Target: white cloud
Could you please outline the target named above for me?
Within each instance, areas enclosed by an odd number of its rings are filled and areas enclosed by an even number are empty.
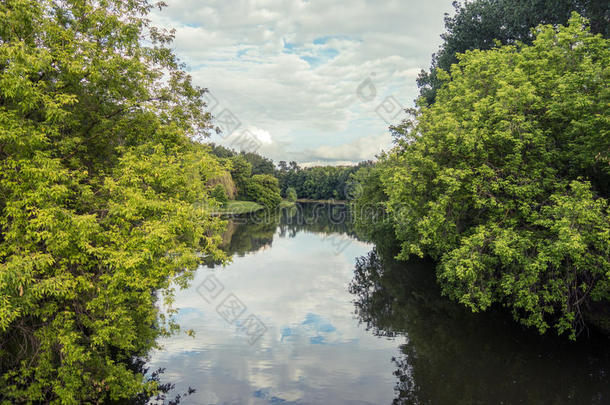
[[[375,136],[365,136],[357,138],[350,142],[335,146],[322,145],[316,148],[311,152],[312,158],[317,158],[323,161],[358,161],[374,159],[376,155],[383,150],[388,150],[391,145],[390,138],[387,134],[382,134]]]
[[[262,152],[268,151],[273,159],[292,160],[291,156],[302,162],[332,159],[352,161],[371,155],[372,147],[367,135],[387,131],[387,123],[373,113],[385,95],[392,94],[406,107],[417,95],[415,79],[420,69],[428,67],[431,53],[437,50],[443,22],[443,13],[451,9],[450,0],[421,1],[311,0],[239,0],[233,1],[169,0],[167,8],[153,15],[153,23],[177,29],[174,45],[177,55],[189,65],[195,83],[207,88],[238,117],[244,127],[254,127],[266,132],[271,140],[261,147]],[[372,78],[377,90],[377,96],[367,104],[357,97],[356,89],[367,77]]]

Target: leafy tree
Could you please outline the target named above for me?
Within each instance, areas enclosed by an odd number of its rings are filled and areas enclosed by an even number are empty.
[[[288,171],[289,169],[289,167],[286,161],[280,161],[278,164],[278,170],[281,171]]]
[[[347,200],[353,198],[351,186],[350,176],[362,167],[370,166],[372,163],[369,161],[359,163],[357,166],[320,166],[305,168],[300,168],[295,162],[291,162],[290,166],[285,164],[280,164],[277,173],[282,193],[286,196],[286,190],[290,187],[294,188],[301,198],[316,199],[332,199]]]
[[[380,162],[375,165],[361,167],[358,171],[352,173],[350,178],[354,185],[354,197],[350,203],[355,228],[361,238],[377,241],[383,235],[392,234],[394,224],[385,209],[388,197],[381,181],[381,177],[384,171],[385,154],[380,156]]]
[[[232,149],[227,148],[221,145],[216,145],[212,143],[210,145],[212,153],[223,160],[229,160],[232,167],[231,174],[237,188],[239,196],[246,197],[246,186],[252,175],[263,174],[275,176],[275,168],[272,160],[253,152],[241,152],[239,153]]]
[[[473,49],[489,50],[495,46],[495,41],[505,44],[514,44],[519,41],[529,44],[534,40],[532,29],[540,24],[566,24],[572,12],[576,11],[589,19],[593,33],[602,33],[606,38],[610,37],[610,3],[605,0],[475,0],[462,4],[454,0],[455,15],[453,17],[445,16],[446,31],[442,36],[443,42],[439,50],[432,58],[432,65],[429,72],[422,71],[417,81],[420,88],[420,102],[426,105],[433,103],[442,82],[437,75],[437,68],[448,72],[453,64],[458,62],[457,55]]]
[[[160,317],[155,303],[156,291],[162,291],[171,305],[171,282],[184,286],[204,257],[223,258],[218,246],[223,223],[195,204],[209,197],[208,181],[223,171],[219,162],[191,139],[205,136],[212,125],[203,100],[204,89],[193,86],[168,46],[172,35],[150,26],[146,16],[152,5],[143,0],[123,1],[117,0],[95,1],[7,0],[0,3],[0,386],[2,403],[86,403],[117,402],[158,391],[157,382],[147,379],[134,366],[134,359],[147,354],[158,336],[177,330],[170,318]]]
[[[260,174],[275,175],[275,167],[272,160],[264,157],[256,153],[252,152],[244,152],[243,151],[239,154],[242,156],[251,164],[252,168],[252,175]]]
[[[226,159],[231,158],[237,155],[237,152],[234,150],[214,143],[210,143],[209,145],[211,149],[211,153],[216,156],[222,159]]]
[[[252,166],[241,154],[231,158],[231,175],[237,189],[237,193],[238,197],[242,198],[247,196],[247,185],[249,181],[252,176]]]
[[[235,184],[229,171],[227,171],[227,163],[231,164],[225,160],[221,160],[221,164],[225,170],[220,174],[208,182],[208,186],[213,189],[218,185],[222,186],[227,199],[232,200],[236,198],[237,190]]]
[[[239,153],[233,149],[228,148],[218,144],[211,143],[210,146],[212,150],[212,154],[222,159],[231,158],[238,156],[240,156],[251,165],[252,169],[251,170],[252,174],[264,174],[275,175],[275,168],[272,160],[254,152],[247,152],[243,151]]]
[[[278,180],[274,176],[263,174],[265,175],[254,175],[248,182],[246,186],[247,192],[247,196],[252,200],[263,205],[270,210],[276,208],[281,202],[281,198]]]
[[[581,17],[574,14],[568,27],[539,26],[532,45],[510,45],[487,51],[474,50],[458,56],[459,62],[448,72],[439,71],[444,83],[433,106],[421,108],[412,127],[403,126],[403,138],[384,163],[386,167],[381,176],[389,200],[388,207],[396,221],[396,235],[402,243],[401,257],[429,255],[438,260],[437,276],[444,293],[476,311],[485,310],[498,301],[512,308],[515,318],[544,332],[551,326],[574,337],[583,327],[587,310],[593,302],[607,302],[610,297],[610,224],[608,202],[608,184],[610,176],[609,82],[610,78],[610,41],[590,33]]]
[[[296,202],[296,201],[298,198],[296,190],[292,187],[289,187],[286,191],[286,199],[291,202]]]
[[[226,193],[225,189],[222,184],[217,184],[212,190],[210,196],[211,197],[220,203],[221,205],[225,205],[228,201],[227,193]]]

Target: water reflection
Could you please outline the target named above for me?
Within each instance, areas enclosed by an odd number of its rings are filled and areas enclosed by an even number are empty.
[[[354,279],[349,289],[357,298],[355,303],[360,320],[377,336],[404,336],[405,343],[400,346],[400,355],[393,359],[396,379],[394,403],[468,404],[515,403],[534,403],[571,404],[575,403],[610,404],[610,362],[607,337],[593,336],[588,340],[575,344],[551,337],[541,337],[523,330],[501,311],[475,315],[441,296],[434,280],[433,264],[423,261],[398,263],[392,259],[396,250],[379,244],[377,248],[358,259]]]
[[[291,207],[280,209],[270,213],[264,211],[233,218],[229,221],[222,237],[223,242],[221,248],[231,256],[243,257],[247,254],[272,247],[274,235],[277,231],[280,238],[292,238],[301,232],[323,235],[331,235],[353,239],[357,239],[350,217],[349,209],[344,205],[339,205],[315,203],[301,203]],[[210,268],[220,263],[209,263]]]
[[[224,248],[235,259],[225,268],[211,263],[197,272],[190,288],[178,293],[175,304],[180,309],[177,320],[186,329],[194,329],[195,338],[182,334],[163,341],[164,349],[153,353],[149,367],[166,369],[161,381],[171,381],[181,393],[192,387],[198,390],[182,400],[186,404],[391,404],[415,403],[432,404],[544,403],[609,403],[610,393],[608,338],[595,337],[576,345],[526,332],[501,311],[474,315],[440,296],[434,277],[434,264],[425,261],[397,262],[392,259],[396,253],[389,232],[386,241],[378,240],[376,246],[359,241],[344,215],[348,215],[345,207],[324,207],[305,205],[268,217],[258,215],[232,222],[224,236]],[[231,293],[246,307],[245,314],[254,314],[265,324],[266,332],[252,345],[235,324],[230,324],[217,311],[217,304]],[[223,285],[217,301],[206,301],[196,289],[212,274]]]
[[[182,392],[189,386],[197,390],[182,403],[206,404],[243,403],[255,404],[286,403],[378,404],[392,402],[394,379],[390,370],[391,358],[399,354],[395,341],[376,338],[354,316],[352,297],[346,288],[352,278],[355,259],[370,250],[372,246],[354,239],[346,221],[336,217],[345,208],[317,209],[313,205],[286,212],[273,222],[251,217],[247,223],[235,223],[225,238],[225,248],[236,256],[228,267],[200,268],[190,288],[177,294],[175,305],[180,308],[177,321],[184,327],[195,330],[195,339],[182,334],[163,341],[164,349],[153,353],[150,368],[165,367],[162,381],[172,381]],[[235,324],[229,324],[216,310],[216,304],[232,293],[247,307],[246,314],[254,314],[263,321],[267,329],[264,335],[251,346]],[[212,273],[224,287],[217,300],[209,304],[197,292],[197,287]],[[349,242],[339,252],[328,236]]]

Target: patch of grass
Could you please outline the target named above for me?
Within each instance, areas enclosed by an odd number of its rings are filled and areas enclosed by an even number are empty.
[[[248,201],[241,201],[231,200],[226,203],[219,211],[220,214],[242,214],[255,212],[264,209],[264,207],[256,202]]]
[[[251,213],[259,211],[264,209],[264,206],[256,202],[248,201],[229,200],[224,207],[219,208],[214,214],[227,215],[237,215]],[[297,203],[285,200],[280,203],[279,208],[281,209],[293,207]]]
[[[296,204],[297,203],[286,200],[283,200],[280,204],[279,207],[282,208],[289,208],[295,206]]]
[[[347,201],[345,200],[325,199],[327,200],[321,199],[317,199],[319,200],[313,199],[309,199],[301,198],[296,200],[298,201],[296,202],[303,203],[315,203],[328,204],[343,205],[347,204]]]

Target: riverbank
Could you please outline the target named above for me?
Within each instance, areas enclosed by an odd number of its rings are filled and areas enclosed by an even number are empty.
[[[244,214],[253,213],[264,209],[264,206],[255,202],[251,201],[244,201],[230,200],[216,213],[222,215],[240,215]]]
[[[327,204],[342,205],[346,205],[348,202],[345,200],[338,200],[330,199],[326,200],[306,199],[297,199],[296,203],[314,203]]]
[[[284,208],[288,208],[296,206],[296,202],[286,201],[288,200],[284,200],[280,203],[279,208],[283,209]]]
[[[245,201],[231,200],[226,203],[219,211],[214,214],[218,215],[227,216],[232,216],[248,214],[254,213],[265,209],[264,205],[251,201]],[[279,208],[281,209],[285,208],[289,208],[297,204],[296,203],[284,200],[280,203]]]

